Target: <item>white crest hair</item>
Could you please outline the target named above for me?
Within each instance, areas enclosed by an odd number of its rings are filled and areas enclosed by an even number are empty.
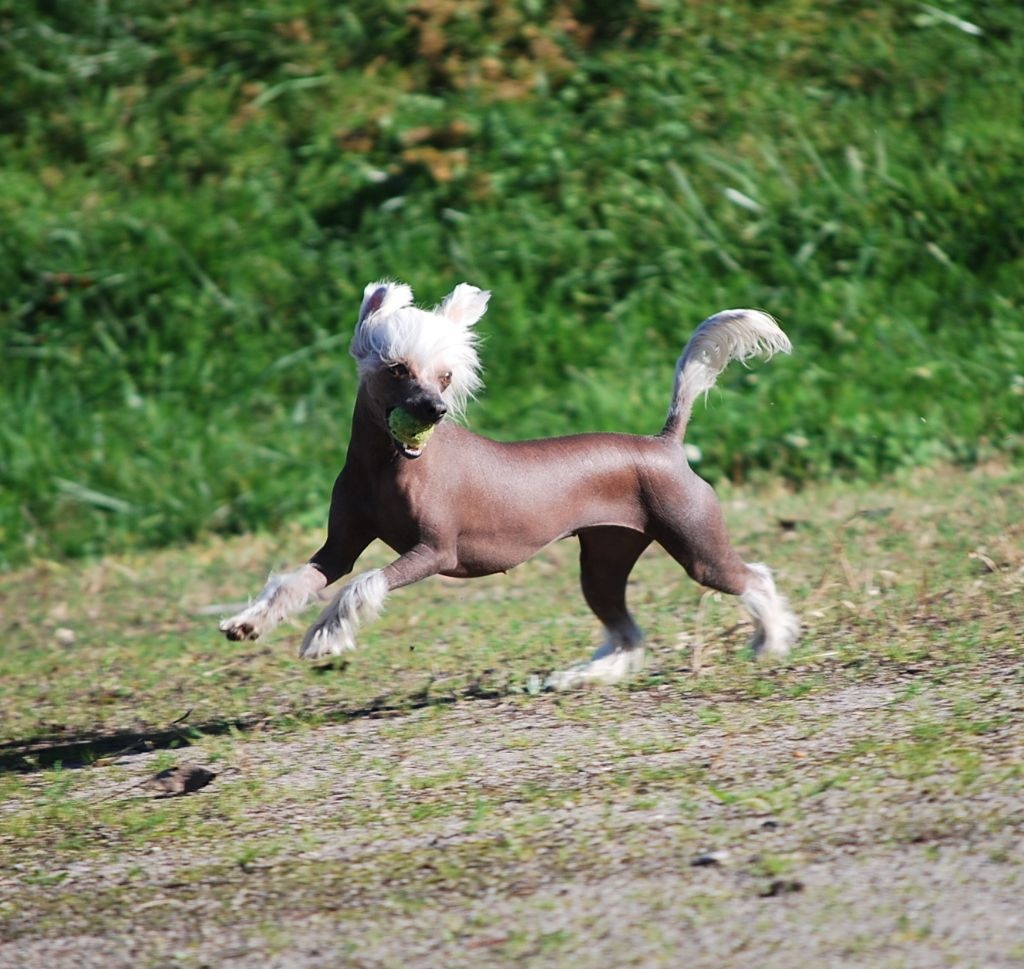
[[[451,383],[444,395],[451,414],[456,417],[463,416],[467,402],[481,389],[480,363],[477,351],[478,338],[472,328],[485,313],[490,293],[465,283],[459,284],[435,310],[428,311],[412,306],[413,292],[408,285],[387,281],[380,281],[366,285],[355,332],[350,347],[350,354],[356,359],[361,377],[380,369],[401,362],[417,373],[445,370],[452,373]]]

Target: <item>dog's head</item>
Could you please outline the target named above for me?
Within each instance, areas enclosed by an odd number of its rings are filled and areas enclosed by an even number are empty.
[[[472,329],[485,312],[490,293],[464,283],[457,286],[434,311],[427,311],[412,306],[412,291],[407,285],[390,282],[376,282],[366,286],[350,351],[357,362],[363,388],[385,427],[395,409],[402,409],[412,421],[424,427],[437,424],[447,415],[461,417],[469,400],[481,386],[475,333]],[[398,452],[411,459],[419,456],[423,448],[399,440],[389,428]]]

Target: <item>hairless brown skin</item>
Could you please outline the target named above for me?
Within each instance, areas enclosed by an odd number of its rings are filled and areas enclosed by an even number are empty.
[[[310,559],[329,585],[350,571],[370,541],[379,538],[401,555],[383,570],[390,591],[436,574],[466,579],[510,570],[556,540],[576,534],[581,542],[582,587],[588,604],[607,626],[629,618],[625,603],[626,579],[636,560],[653,539],[657,541],[700,583],[735,595],[743,592],[746,567],[728,541],[721,513],[711,487],[688,467],[682,446],[671,432],[650,438],[620,434],[592,434],[510,443],[497,443],[443,420],[419,458],[405,458],[386,429],[385,413],[400,405],[422,416],[432,403],[440,421],[446,411],[439,394],[414,409],[408,401],[430,391],[414,375],[396,380],[385,371],[362,385],[356,402],[348,461],[333,487],[327,541]]]
[[[252,639],[350,571],[371,541],[381,539],[399,555],[391,564],[344,587],[307,635],[300,653],[313,658],[353,647],[361,611],[372,598],[377,609],[387,593],[437,574],[465,579],[508,571],[558,539],[576,535],[579,541],[583,598],[610,633],[607,645],[596,653],[583,680],[617,680],[623,673],[594,664],[600,657],[641,655],[642,634],[626,608],[626,581],[640,554],[655,540],[700,584],[742,598],[755,619],[754,650],[761,655],[784,656],[799,629],[764,566],[746,564],[730,544],[715,492],[688,465],[681,439],[696,395],[710,387],[724,364],[740,355],[729,342],[733,316],[753,311],[729,311],[705,322],[690,341],[678,367],[675,400],[664,428],[656,437],[606,433],[507,443],[485,439],[446,419],[449,372],[415,371],[409,362],[364,366],[355,406],[347,460],[333,488],[326,542],[300,571],[271,581],[257,605],[220,625],[229,639]],[[419,451],[395,440],[388,428],[388,415],[399,406],[435,431]],[[776,349],[788,349],[788,341],[768,316],[752,313],[765,321]],[[358,584],[372,575],[372,591],[365,598]]]

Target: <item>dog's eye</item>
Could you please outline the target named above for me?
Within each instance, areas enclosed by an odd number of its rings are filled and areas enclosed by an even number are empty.
[[[410,376],[409,368],[405,364],[397,363],[388,368],[390,375],[397,379],[403,379]]]
[[[440,375],[439,380],[442,389],[446,390],[449,386],[451,382],[452,378],[452,372],[446,372]]]

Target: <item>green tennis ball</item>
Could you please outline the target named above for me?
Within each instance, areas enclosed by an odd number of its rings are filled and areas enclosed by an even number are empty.
[[[414,417],[401,407],[396,407],[390,414],[388,418],[389,428],[394,438],[412,449],[420,449],[424,446],[435,429],[435,424],[423,422]]]

